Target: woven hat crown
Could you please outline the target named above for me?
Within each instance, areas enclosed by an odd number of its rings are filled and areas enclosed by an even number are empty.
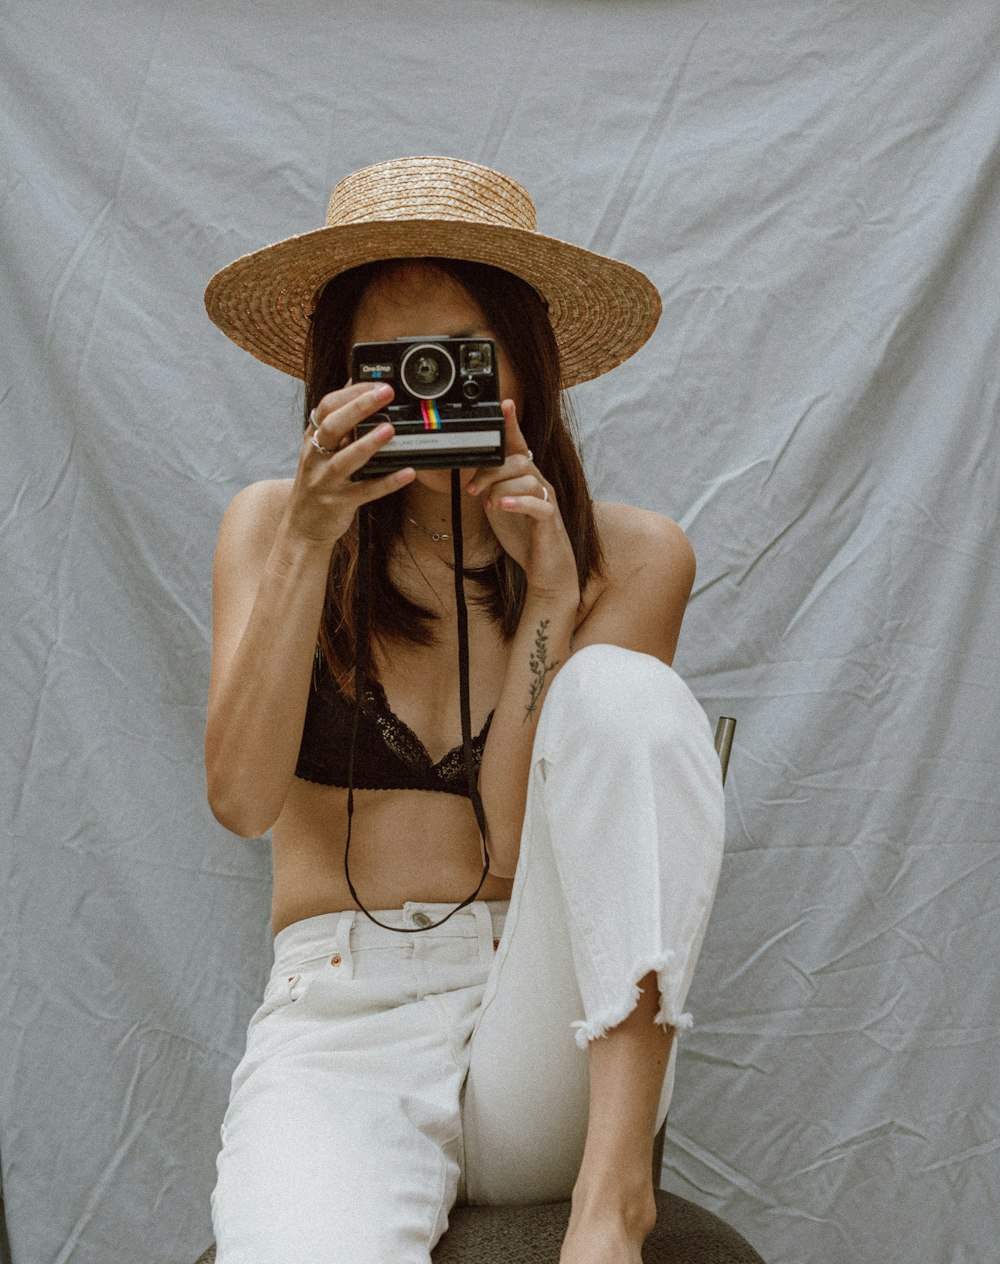
[[[531,197],[519,183],[496,171],[462,160],[438,157],[413,157],[388,161],[353,172],[338,183],[331,194],[326,217],[326,227],[386,220],[436,220],[490,224],[529,231],[536,230],[536,212]]]

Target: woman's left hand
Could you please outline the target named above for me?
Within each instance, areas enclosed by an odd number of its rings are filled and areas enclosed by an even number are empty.
[[[505,421],[505,461],[501,466],[479,468],[467,487],[467,491],[482,498],[487,518],[501,546],[524,570],[530,594],[547,598],[574,599],[578,604],[580,595],[575,557],[551,486],[537,469],[517,421],[515,404],[508,398],[501,405]]]

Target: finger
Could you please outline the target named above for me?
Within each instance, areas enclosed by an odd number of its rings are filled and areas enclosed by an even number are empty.
[[[504,477],[509,469],[516,469],[519,473],[524,466],[512,466],[508,464],[513,457],[528,457],[530,462],[531,455],[516,418],[516,407],[513,400],[508,399],[501,402],[501,409],[504,421],[504,446],[505,460],[499,467],[495,466],[480,467],[475,470],[472,477],[466,486],[466,490],[471,494],[478,494],[500,477]]]
[[[556,508],[551,497],[546,501],[539,496],[530,495],[500,497],[497,506],[499,510],[532,518],[540,522],[552,522],[556,520]]]
[[[342,386],[327,392],[322,396],[317,405],[317,409],[324,409],[329,410],[337,407],[347,399],[374,388],[380,383],[370,380],[355,382],[349,377]]]
[[[324,394],[311,412],[311,417],[316,425],[321,421],[323,416],[327,415],[355,396],[363,394],[365,390],[372,390],[373,382],[353,383],[349,378],[344,386],[336,390]]]
[[[501,466],[491,467],[482,467],[468,485],[467,490],[473,494],[491,493],[497,486],[509,480],[530,475],[538,482],[538,477],[529,454],[515,453],[507,458]]]
[[[349,443],[336,453],[336,477],[351,477],[373,458],[375,454],[391,440],[395,433],[394,427],[390,423],[384,422],[356,440]]]
[[[407,484],[415,478],[415,470],[410,467],[393,471],[379,478],[357,481],[353,481],[353,475],[369,461],[391,440],[396,431],[390,423],[381,423],[353,443],[344,437],[338,449],[319,453],[326,463],[325,468],[320,468],[320,480],[330,479],[343,484],[345,489],[349,490],[356,505],[378,498]],[[312,436],[307,441],[307,446],[318,452]]]
[[[356,489],[356,503],[360,505],[380,498],[395,491],[412,482],[416,475],[415,468],[407,467],[377,478],[362,480],[351,484],[351,487]]]
[[[348,435],[355,426],[382,407],[392,398],[392,388],[385,383],[373,388],[370,383],[363,383],[326,395],[313,412],[313,421],[318,442],[327,447],[336,447],[340,439]]]
[[[505,430],[505,456],[509,457],[516,454],[526,455],[530,452],[528,445],[520,428],[517,417],[516,406],[513,400],[508,399],[501,402],[501,410],[504,416]]]
[[[307,434],[304,441],[304,451],[307,458],[314,456],[327,463],[337,478],[350,477],[354,472],[371,459],[373,455],[393,437],[395,432],[393,426],[387,422],[381,422],[368,431],[357,440],[353,440],[351,435],[344,436],[335,446],[328,446],[322,442],[325,434],[319,429]]]
[[[522,495],[527,495],[545,498],[543,485],[535,474],[528,474],[521,477],[513,478],[509,477],[493,485],[489,490],[489,494],[484,503],[486,509],[491,511],[501,498]]]

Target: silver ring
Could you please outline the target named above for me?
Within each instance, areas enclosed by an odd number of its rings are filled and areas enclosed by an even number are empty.
[[[547,503],[549,498],[547,486],[546,488],[543,484],[542,490],[543,494],[543,503]]]
[[[319,430],[319,424],[316,420],[316,411],[314,407],[309,414],[309,423],[314,429]]]
[[[328,457],[335,454],[334,450],[326,448],[318,442],[316,432],[310,437],[310,441],[313,447],[322,455]]]
[[[526,454],[528,460],[533,462],[533,452],[529,449]]]

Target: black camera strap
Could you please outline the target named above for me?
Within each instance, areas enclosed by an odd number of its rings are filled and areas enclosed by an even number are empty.
[[[370,603],[369,556],[371,541],[370,509],[366,503],[358,511],[359,549],[355,602],[356,653],[355,660],[355,696],[348,761],[347,831],[344,860],[345,876],[350,893],[359,909],[370,921],[383,928],[401,933],[416,933],[437,928],[476,899],[489,873],[489,858],[486,840],[486,823],[472,751],[469,669],[468,618],[464,589],[464,565],[462,531],[460,474],[457,468],[451,470],[451,504],[459,663],[459,694],[463,751],[468,791],[483,843],[484,866],[478,885],[472,893],[437,921],[424,926],[410,927],[391,926],[377,919],[362,903],[350,876],[349,861],[354,804],[353,799],[355,748],[368,660],[368,624]]]

